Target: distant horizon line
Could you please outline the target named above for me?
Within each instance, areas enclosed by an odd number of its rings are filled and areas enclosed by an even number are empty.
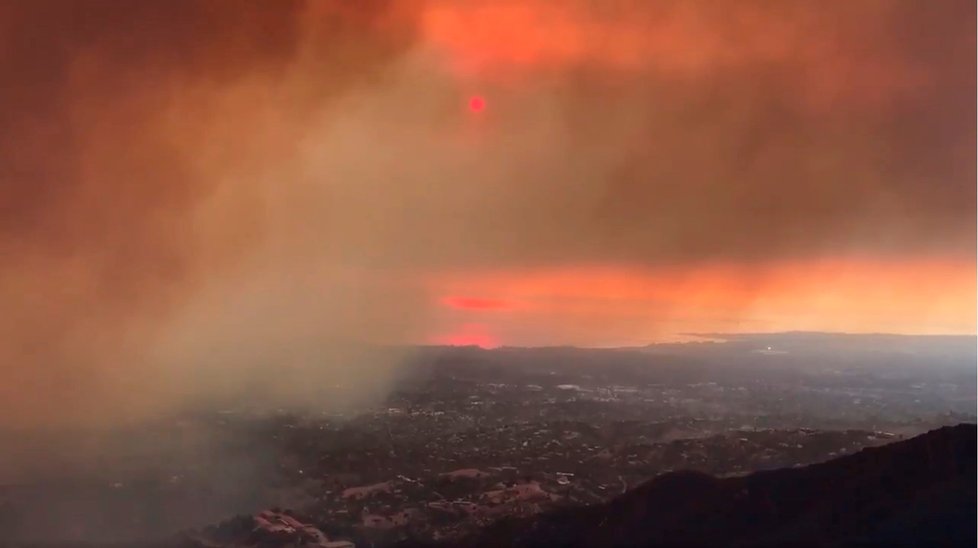
[[[639,349],[654,346],[697,344],[721,344],[765,337],[788,336],[825,337],[875,337],[933,339],[978,339],[978,333],[927,333],[919,334],[875,332],[816,331],[798,330],[755,332],[682,332],[675,335],[682,337],[691,337],[698,340],[651,342],[644,344],[620,345],[586,345],[564,344],[523,345],[513,344],[503,344],[491,346],[484,346],[476,344],[457,344],[431,343],[396,345],[389,346],[408,346],[426,348],[479,348],[488,350],[497,349],[529,349],[568,348],[591,349]]]

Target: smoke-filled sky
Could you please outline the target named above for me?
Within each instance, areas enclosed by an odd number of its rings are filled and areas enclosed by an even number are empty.
[[[280,370],[323,371],[336,399],[372,390],[386,371],[360,364],[348,342],[550,345],[637,345],[694,331],[838,330],[916,333],[976,332],[975,4],[969,0],[843,1],[386,0],[117,2],[110,0],[0,0],[0,360],[4,419],[42,421],[111,414],[255,388],[291,395],[295,379],[267,388]]]

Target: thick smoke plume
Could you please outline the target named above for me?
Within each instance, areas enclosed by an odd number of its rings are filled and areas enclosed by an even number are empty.
[[[451,273],[608,265],[652,269],[731,265],[752,279],[774,262],[860,257],[909,260],[931,257],[973,263],[975,244],[975,10],[973,2],[736,2],[509,2],[311,1],[25,2],[0,2],[0,315],[1,421],[10,425],[112,424],[171,411],[199,401],[233,401],[244,394],[273,403],[351,404],[382,392],[395,359],[361,355],[358,344],[423,341],[434,296],[431,280]],[[485,97],[487,108],[478,114],[464,108],[470,93]]]
[[[7,424],[117,423],[262,381],[267,395],[283,389],[282,383],[304,386],[321,382],[322,398],[356,397],[357,390],[377,385],[368,366],[359,377],[345,375],[351,355],[334,355],[340,344],[366,342],[372,336],[400,338],[400,294],[377,304],[375,293],[364,294],[360,275],[327,260],[330,240],[338,237],[323,220],[337,204],[307,188],[313,181],[297,167],[310,129],[328,119],[335,101],[357,89],[378,85],[387,69],[415,43],[416,5],[396,2],[178,2],[7,2],[0,4],[1,148],[0,300],[3,310],[0,361],[3,365],[2,420]],[[323,367],[314,379],[291,378],[289,368],[313,364]]]

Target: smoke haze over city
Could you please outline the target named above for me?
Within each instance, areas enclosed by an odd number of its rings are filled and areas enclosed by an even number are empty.
[[[0,1],[0,365],[0,420],[8,427],[114,425],[259,391],[270,403],[330,400],[337,408],[383,397],[412,345],[547,346],[635,346],[678,339],[691,332],[843,331],[856,333],[967,334],[975,333],[975,6],[964,1],[764,2],[634,1],[205,1],[129,2],[87,1]]]

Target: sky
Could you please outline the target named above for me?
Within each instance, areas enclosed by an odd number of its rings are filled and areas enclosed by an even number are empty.
[[[348,343],[619,346],[675,339],[684,333],[801,330],[915,333],[976,332],[975,4],[964,0],[823,2],[809,1],[390,0],[117,2],[1,0],[0,10],[0,199],[0,362],[8,379],[0,393],[12,420],[56,420],[67,414],[46,404],[54,398],[80,418],[247,390],[272,367],[317,368],[357,388],[333,396],[371,392],[386,369],[320,365],[356,361]]]

